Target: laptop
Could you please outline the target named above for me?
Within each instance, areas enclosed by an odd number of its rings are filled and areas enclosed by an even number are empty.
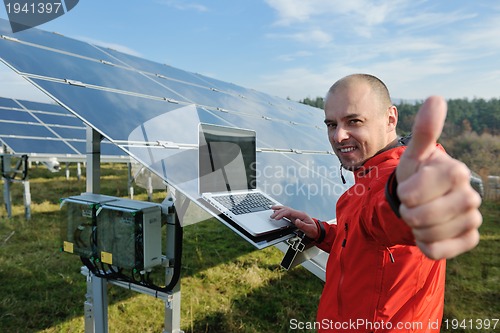
[[[277,221],[269,218],[273,212],[270,206],[280,204],[267,194],[257,189],[256,166],[256,133],[252,130],[201,123],[199,127],[199,190],[202,200],[209,204],[212,209],[253,237],[257,237],[277,232],[282,232],[288,229],[295,230],[294,225],[289,220],[283,219]]]

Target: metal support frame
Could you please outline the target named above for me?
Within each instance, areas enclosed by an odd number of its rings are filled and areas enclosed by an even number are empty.
[[[79,162],[77,162],[77,179],[80,180],[81,178],[81,163]]]
[[[86,276],[87,285],[86,298],[84,305],[84,315],[85,333],[108,333],[108,309],[107,286],[108,283],[149,295],[162,299],[165,303],[165,311],[164,328],[163,333],[184,333],[180,328],[181,310],[180,304],[181,300],[180,287],[180,279],[178,279],[170,292],[162,293],[147,287],[115,280],[97,277],[84,266],[81,273]],[[86,190],[90,193],[99,194],[100,190],[100,143],[102,139],[101,135],[90,127],[87,127],[87,171]],[[176,258],[176,241],[175,237],[176,233],[176,228],[181,228],[180,224],[176,220],[177,218],[174,206],[172,200],[168,208],[167,221],[167,234],[165,264],[166,262],[165,278],[167,286],[174,277],[174,265],[176,260],[180,260],[180,258]]]
[[[165,278],[167,285],[174,277],[174,273],[175,260],[179,260],[182,258],[176,258],[176,246],[180,246],[176,242],[176,228],[181,228],[176,211],[173,205],[173,198],[166,199],[166,201],[171,203],[168,214],[166,228],[167,226],[166,251],[166,260],[168,263],[165,273]],[[180,278],[179,278],[169,294],[168,298],[165,302],[165,309],[164,328],[163,333],[184,333],[180,328],[181,316],[180,318],[181,310],[181,303]]]
[[[11,200],[12,202],[10,189],[11,185],[11,180],[7,179],[8,178],[3,178],[4,188],[4,200],[5,208],[7,213],[7,217],[10,218],[12,217],[12,205]]]
[[[86,301],[84,302],[85,320],[85,333],[108,333],[108,318],[107,281],[94,275],[90,271],[87,280],[87,284]],[[99,194],[100,190],[100,147],[102,136],[92,128],[87,125],[86,139],[86,157],[87,161],[86,178],[86,191],[89,193]]]
[[[67,180],[69,180],[70,176],[69,163],[70,162],[66,162],[65,165],[65,175]]]
[[[128,169],[128,173],[127,171],[128,177],[128,193],[131,200],[133,200],[134,196],[134,190],[133,183],[134,181],[132,173],[132,165],[129,161],[129,163],[127,163]]]
[[[23,199],[25,210],[25,217],[27,220],[31,219],[31,198],[30,185],[29,180],[22,180],[24,192],[23,190]]]
[[[4,203],[8,218],[12,218],[12,204],[11,187],[13,183],[21,183],[23,187],[23,201],[25,209],[25,217],[28,221],[31,217],[31,201],[30,184],[28,178],[28,159],[27,155],[23,155],[17,166],[13,170],[10,166],[12,154],[1,154],[1,164],[2,176],[4,187],[3,191],[4,197]],[[21,175],[19,179],[15,179],[16,175]]]

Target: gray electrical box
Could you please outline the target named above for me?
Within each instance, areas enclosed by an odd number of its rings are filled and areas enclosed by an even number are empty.
[[[161,264],[162,247],[161,242],[161,208],[158,204],[124,199],[104,203],[98,213],[97,226],[97,246],[99,253],[101,262],[113,265],[122,268],[130,269],[145,270]]]
[[[85,258],[94,259],[98,258],[96,243],[97,211],[101,204],[118,199],[116,197],[87,193],[63,199],[61,205],[61,210],[67,219],[62,221],[61,231],[62,241],[62,250],[69,253],[73,253]]]
[[[67,198],[62,200],[62,209],[67,216],[67,222],[62,226],[63,251],[76,254],[94,261],[126,269],[145,270],[161,264],[162,250],[162,236],[161,229],[162,225],[161,208],[160,204],[125,199],[103,195],[83,193],[84,194]]]

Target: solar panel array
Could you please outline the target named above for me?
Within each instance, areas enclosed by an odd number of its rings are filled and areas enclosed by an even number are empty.
[[[84,161],[86,154],[86,128],[80,119],[59,105],[0,97],[0,139],[10,152],[17,155],[27,155],[42,160],[55,157],[60,161]],[[102,149],[103,161],[128,162],[127,155],[115,145],[109,142],[103,142]]]
[[[329,144],[322,110],[195,73],[185,71],[116,51],[33,28],[12,35],[7,20],[0,23],[0,56],[2,61],[100,133],[111,142],[117,145],[195,203],[199,200],[197,164],[198,127],[200,122],[234,127],[254,129],[257,134],[257,186],[284,204],[305,211],[322,220],[335,219],[335,203],[347,187],[340,182],[340,165]]]

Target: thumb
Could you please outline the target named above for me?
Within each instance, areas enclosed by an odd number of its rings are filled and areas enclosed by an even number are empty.
[[[431,155],[435,148],[436,143],[440,136],[446,119],[447,107],[446,101],[442,97],[436,96],[431,96],[423,104],[417,114],[415,119],[412,131],[412,137],[407,148],[404,153],[399,164],[397,172],[398,183],[404,181],[416,171],[421,162],[425,160]]]

